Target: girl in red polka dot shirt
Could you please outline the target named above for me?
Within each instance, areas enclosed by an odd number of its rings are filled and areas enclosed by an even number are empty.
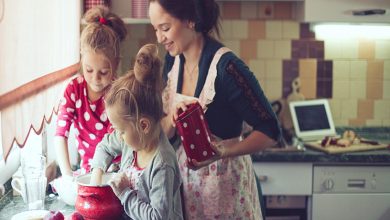
[[[68,151],[68,139],[70,127],[73,124],[75,131],[77,149],[81,159],[80,168],[76,174],[81,174],[89,172],[90,168],[90,163],[93,157],[96,146],[107,132],[111,129],[111,125],[106,114],[103,97],[108,87],[116,76],[116,72],[120,58],[120,43],[125,37],[127,33],[124,23],[118,16],[112,13],[106,7],[96,7],[87,11],[84,17],[87,24],[84,28],[81,34],[81,61],[83,74],[78,76],[71,81],[66,88],[61,102],[57,121],[56,138],[55,143],[57,159],[61,172],[63,176],[73,176],[74,174],[71,168]]]

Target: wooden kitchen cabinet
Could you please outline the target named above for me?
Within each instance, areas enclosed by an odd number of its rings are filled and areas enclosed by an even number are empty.
[[[296,7],[296,15],[299,21],[306,22],[348,22],[371,23],[390,23],[390,1],[386,0],[369,0],[371,1],[363,0],[307,0],[303,1],[297,2]],[[372,9],[381,9],[385,10],[385,15],[371,15],[359,16],[353,15],[352,11],[360,11],[369,10]]]

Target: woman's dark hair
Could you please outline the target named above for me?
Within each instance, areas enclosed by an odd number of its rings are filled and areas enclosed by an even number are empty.
[[[151,2],[158,2],[161,6],[166,11],[171,15],[176,18],[183,21],[187,20],[195,23],[195,30],[202,33],[207,34],[211,34],[214,30],[218,37],[219,35],[219,19],[220,13],[218,4],[213,0],[148,0]]]

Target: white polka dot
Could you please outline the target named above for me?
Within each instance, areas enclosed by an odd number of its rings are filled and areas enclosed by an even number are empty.
[[[76,108],[80,108],[82,104],[82,102],[79,98],[76,102]]]
[[[90,145],[88,145],[90,144],[84,141],[82,141],[83,145],[87,148],[89,148]]]
[[[85,97],[87,94],[85,87],[83,91]]]
[[[215,154],[213,151],[212,153],[213,157]]]
[[[200,115],[201,120],[205,120],[204,119],[203,115]]]
[[[84,156],[85,155],[85,151],[82,149],[81,149],[78,151],[81,156]]]
[[[209,142],[211,141],[209,136],[207,136],[208,143]]]
[[[69,113],[73,113],[75,110],[72,108],[66,108],[66,111]]]
[[[181,140],[184,141],[184,140],[183,136],[180,136]]]
[[[70,85],[73,85],[73,81],[70,81]]]
[[[200,134],[200,130],[198,129],[197,128],[195,132],[198,136]]]
[[[97,124],[96,122],[95,128],[98,130],[102,130],[103,128],[103,124],[98,122]]]
[[[66,125],[66,121],[62,120],[59,120],[58,122],[58,126],[63,127],[67,126]]]
[[[79,128],[82,129],[83,129],[83,127],[81,123],[79,123]]]
[[[104,122],[107,121],[107,116],[105,112],[104,111],[100,117],[100,120]]]
[[[203,151],[203,156],[207,156],[208,152],[207,154],[207,151]]]
[[[70,97],[73,102],[75,101],[75,94],[73,93],[72,92]]]
[[[67,103],[66,99],[64,98],[61,100],[61,104],[64,105]]]
[[[68,137],[69,137],[69,131],[65,131],[65,136]]]
[[[195,145],[193,144],[191,144],[190,147],[192,150],[195,149]]]
[[[188,161],[191,162],[191,158],[188,158]]]
[[[85,112],[84,114],[84,118],[87,122],[88,121],[90,120],[90,116],[88,112]]]
[[[94,111],[96,110],[96,105],[92,104],[93,105],[90,105],[91,110]]]
[[[96,138],[97,137],[93,134],[89,134],[89,136],[91,140],[95,140]]]
[[[184,129],[185,128],[188,126],[186,122],[184,122],[183,125]]]

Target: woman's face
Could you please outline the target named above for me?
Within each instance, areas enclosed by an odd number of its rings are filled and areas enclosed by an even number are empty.
[[[172,16],[166,11],[165,11],[157,1],[152,1],[154,2],[150,2],[149,9],[149,13],[150,19],[156,33],[157,41],[165,46],[165,48],[171,56],[175,56],[180,54],[184,52],[188,49],[190,44],[196,36],[196,32],[190,27],[191,22],[187,21],[182,21]]]
[[[83,74],[86,81],[89,89],[96,93],[102,93],[106,87],[111,84],[116,69],[116,65],[108,60],[104,54],[102,53],[92,51],[88,51],[83,54],[82,62],[83,70]]]

